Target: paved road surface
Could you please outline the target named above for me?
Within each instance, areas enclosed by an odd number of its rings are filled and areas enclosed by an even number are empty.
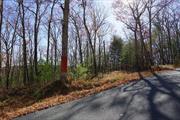
[[[129,83],[129,84],[108,90],[92,96],[86,97],[85,98],[68,103],[56,106],[48,109],[33,113],[27,115],[16,119],[17,120],[180,120],[180,68],[175,71],[164,72],[163,74],[157,74],[153,77],[145,78],[139,81]]]

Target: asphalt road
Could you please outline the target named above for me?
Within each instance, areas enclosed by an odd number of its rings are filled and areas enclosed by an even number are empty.
[[[110,90],[105,91],[98,94],[87,97],[64,104],[60,105],[44,110],[29,114],[15,119],[16,120],[180,120],[180,68],[175,71],[170,71],[159,74],[155,74],[154,77],[143,78],[142,80],[130,83],[126,85],[117,87]]]

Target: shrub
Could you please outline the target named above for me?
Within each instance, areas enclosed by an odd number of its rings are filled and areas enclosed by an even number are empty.
[[[85,79],[87,77],[88,73],[88,68],[80,64],[78,65],[77,66],[75,69],[71,69],[71,73],[70,73],[73,78],[73,79],[77,79],[80,78]]]

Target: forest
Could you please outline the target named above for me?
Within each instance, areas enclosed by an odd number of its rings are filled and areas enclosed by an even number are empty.
[[[73,92],[73,81],[76,81],[79,85],[78,81],[92,82],[94,78],[100,80],[104,76],[114,71],[119,71],[124,73],[125,75],[130,73],[147,71],[162,65],[180,66],[180,0],[110,0],[112,4],[111,7],[113,16],[115,17],[115,21],[109,22],[109,15],[105,9],[105,6],[101,4],[101,0],[0,0],[0,95],[0,101],[5,101],[13,90],[17,92],[12,94],[18,94],[19,91],[26,89],[31,89],[29,95],[31,94],[37,98],[42,91],[46,97],[52,96],[52,91],[60,90],[64,95],[69,89]],[[113,22],[117,22],[120,26],[113,26]],[[121,29],[121,33],[115,32],[117,29]]]

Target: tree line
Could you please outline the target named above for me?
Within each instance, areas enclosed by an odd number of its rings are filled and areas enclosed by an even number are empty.
[[[134,63],[137,70],[140,70],[147,69],[153,65],[166,64],[179,64],[180,52],[180,44],[179,46],[180,41],[179,36],[180,38],[179,27],[180,29],[179,13],[179,9],[180,5],[179,1],[169,0],[144,0],[130,1],[126,3],[120,0],[116,0],[113,6],[118,20],[122,22],[129,31],[128,31],[129,44],[133,44],[134,48],[135,63]]]
[[[179,64],[180,54],[180,35],[179,2],[171,0],[138,0],[130,2],[123,2],[123,0],[115,0],[112,7],[119,22],[123,23],[126,37],[118,37],[121,35],[113,35],[112,25],[108,22],[108,16],[102,6],[97,5],[95,1],[83,0],[7,0],[0,0],[0,81],[0,85],[7,88],[21,86],[29,86],[34,84],[45,85],[51,81],[60,80],[63,85],[68,84],[68,75],[75,79],[82,77],[85,79],[90,76],[91,79],[101,73],[116,70],[124,70],[133,71],[150,69],[149,68],[154,65],[165,64]]]

